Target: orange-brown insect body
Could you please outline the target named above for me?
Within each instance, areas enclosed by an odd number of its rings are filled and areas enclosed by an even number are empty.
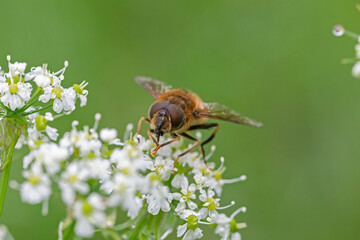
[[[199,96],[189,91],[181,89],[175,89],[171,90],[171,86],[157,80],[145,77],[138,77],[134,80],[149,92],[156,100],[151,106],[149,110],[149,118],[142,117],[139,121],[137,134],[140,134],[141,122],[146,121],[152,125],[152,129],[148,129],[147,133],[157,147],[151,153],[154,157],[160,148],[180,139],[180,135],[197,143],[179,155],[175,161],[175,165],[180,157],[195,149],[199,144],[204,161],[205,157],[203,146],[213,139],[219,128],[219,123],[205,123],[208,118],[217,119],[250,126],[259,127],[263,125],[223,105],[216,103],[204,103]],[[213,133],[205,140],[200,145],[200,140],[194,138],[186,133],[195,130],[209,129],[214,128]],[[161,144],[159,142],[160,136],[170,132],[173,139]],[[156,134],[156,140],[153,135]]]
[[[197,95],[193,93],[186,90],[180,89],[176,89],[163,93],[154,103],[164,101],[171,103],[179,107],[183,111],[185,118],[184,124],[180,128],[173,131],[179,133],[186,131],[191,125],[198,124],[205,122],[207,118],[193,116],[194,111],[204,112],[204,114],[207,110],[201,98]],[[153,123],[152,126],[156,127]]]

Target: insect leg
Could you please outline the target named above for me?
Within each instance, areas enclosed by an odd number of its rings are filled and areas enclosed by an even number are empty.
[[[146,121],[146,122],[150,123],[150,120],[144,117],[141,117],[138,123],[138,127],[137,134],[140,135],[142,121]]]
[[[188,139],[196,142],[194,146],[191,147],[182,153],[178,155],[178,156],[175,162],[174,161],[174,165],[175,167],[177,163],[180,157],[181,157],[193,150],[199,145],[200,141],[185,133],[181,133],[180,135]]]
[[[151,153],[154,158],[157,152],[160,148],[169,144],[176,141],[180,140],[180,136],[174,134],[175,135],[171,135],[176,137],[175,138],[171,140],[166,142],[159,145],[157,145],[157,146],[154,150],[153,149]]]
[[[201,143],[200,148],[203,158],[203,159],[206,163],[205,154],[205,152],[203,146],[212,140],[215,136],[219,128],[219,124],[217,123],[204,123],[206,124],[195,125],[191,126],[188,130],[189,131],[199,129],[208,129],[213,127],[217,127],[216,128],[209,138],[205,140],[205,141]]]
[[[153,129],[148,129],[147,132],[148,135],[156,145],[157,146],[159,146],[159,144],[157,140],[155,139],[151,133],[153,133]]]

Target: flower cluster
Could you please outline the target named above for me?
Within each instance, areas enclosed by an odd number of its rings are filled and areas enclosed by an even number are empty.
[[[232,206],[236,203],[223,203],[220,197],[223,185],[245,180],[244,175],[234,179],[224,179],[223,175],[225,170],[223,157],[220,164],[217,168],[209,159],[215,150],[213,145],[210,154],[206,156],[207,164],[201,157],[199,153],[194,151],[187,154],[174,166],[174,160],[186,147],[183,142],[175,142],[160,149],[157,153],[156,157],[152,157],[151,151],[154,147],[152,141],[138,135],[132,137],[131,131],[132,125],[128,126],[125,135],[126,140],[122,141],[118,138],[116,130],[107,128],[97,131],[100,115],[96,114],[93,128],[86,126],[80,130],[77,121],[73,122],[71,131],[66,133],[58,142],[51,141],[34,144],[29,154],[24,158],[23,165],[24,169],[23,174],[25,181],[21,184],[12,182],[13,187],[19,189],[23,201],[32,204],[43,203],[43,213],[47,212],[48,202],[54,188],[60,189],[62,201],[67,205],[67,216],[59,225],[59,240],[64,236],[69,229],[73,229],[77,236],[87,238],[93,236],[96,230],[106,236],[116,235],[115,239],[165,239],[175,228],[177,237],[184,239],[198,239],[203,237],[202,229],[208,225],[223,240],[229,239],[233,240],[240,239],[239,229],[244,228],[246,223],[238,223],[235,218],[238,213],[247,211],[245,207],[240,207],[229,216],[225,215],[222,210]],[[124,223],[119,223],[116,217],[119,208],[127,214],[128,220]],[[167,140],[162,137],[161,141]]]
[[[20,113],[24,112],[38,101],[44,103],[48,103],[48,108],[52,107],[56,113],[67,112],[74,111],[75,107],[76,98],[80,98],[81,106],[86,105],[86,98],[88,91],[83,89],[86,85],[85,81],[81,85],[75,84],[69,88],[62,87],[62,82],[64,79],[64,73],[69,64],[66,60],[63,68],[56,72],[52,72],[47,69],[47,64],[40,66],[31,68],[30,72],[25,73],[27,64],[18,62],[12,63],[10,61],[10,56],[7,57],[9,72],[0,71],[0,88],[2,113],[3,117],[10,116],[14,113]],[[37,110],[41,108],[36,107],[31,111],[27,111],[27,114],[31,114],[32,111]],[[32,89],[36,89],[34,93]]]
[[[28,143],[32,148],[40,141],[56,140],[58,136],[57,129],[48,126],[48,122],[65,114],[70,114],[75,108],[76,99],[80,98],[80,106],[86,105],[88,91],[84,89],[88,83],[84,82],[80,84],[74,84],[70,88],[63,87],[64,73],[69,64],[66,60],[63,68],[56,72],[51,72],[47,67],[47,63],[40,66],[31,68],[29,72],[26,72],[27,64],[22,62],[11,63],[11,59],[8,55],[8,72],[0,71],[0,118],[2,125],[10,119],[21,124],[21,130],[18,136],[21,140],[13,139],[17,143],[17,147],[21,147],[23,143]],[[3,171],[6,162],[2,161],[0,167]],[[44,112],[53,109],[55,116],[50,112]],[[42,112],[46,113],[40,114]]]
[[[0,168],[1,175],[0,202],[0,216],[2,211],[9,177],[14,147],[19,148],[24,144],[28,144],[31,149],[35,148],[44,142],[49,142],[52,140],[56,140],[58,136],[57,129],[50,127],[47,123],[57,118],[69,114],[75,109],[76,100],[80,98],[80,106],[86,105],[87,96],[88,92],[85,88],[87,84],[85,81],[80,84],[74,84],[70,87],[63,87],[64,73],[69,64],[66,60],[63,68],[56,72],[49,71],[46,63],[41,66],[31,68],[29,72],[26,71],[27,64],[23,62],[18,62],[12,63],[10,56],[7,56],[8,64],[8,71],[6,72],[0,68],[0,149],[1,153]],[[32,173],[43,170],[35,165],[34,169],[25,174],[30,178]],[[46,189],[44,188],[42,193],[46,195]],[[45,175],[42,181],[47,181]]]
[[[347,64],[354,64],[352,68],[352,73],[353,77],[358,78],[360,78],[360,35],[349,31],[345,29],[342,25],[335,25],[332,31],[335,36],[339,37],[345,35],[346,35],[356,40],[357,42],[355,45],[355,57],[353,58],[348,58],[342,59],[342,63]],[[360,11],[360,7],[359,5],[359,9]]]

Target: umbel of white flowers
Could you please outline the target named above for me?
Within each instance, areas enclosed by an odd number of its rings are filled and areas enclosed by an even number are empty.
[[[236,208],[230,216],[225,215],[221,210],[234,206],[234,202],[224,204],[221,199],[223,185],[242,181],[246,179],[244,175],[234,179],[224,179],[223,175],[225,171],[224,158],[220,159],[220,166],[216,167],[209,159],[215,150],[214,145],[207,157],[207,165],[203,160],[198,152],[192,152],[184,156],[178,164],[174,167],[174,160],[185,147],[184,142],[172,143],[160,149],[154,159],[151,155],[153,145],[151,141],[139,135],[131,137],[132,124],[128,126],[125,136],[131,136],[123,142],[117,137],[117,130],[105,128],[99,131],[97,129],[101,114],[96,114],[94,127],[85,126],[82,130],[78,129],[78,121],[73,122],[71,131],[67,132],[58,142],[52,141],[45,141],[40,144],[33,144],[30,153],[25,156],[23,163],[23,176],[25,181],[21,183],[12,182],[11,186],[19,190],[23,201],[32,204],[43,203],[43,214],[47,213],[48,202],[56,187],[61,190],[61,198],[67,207],[66,211],[67,217],[59,223],[59,239],[68,239],[70,232],[74,232],[77,236],[87,238],[93,236],[96,230],[105,236],[111,236],[115,239],[140,239],[164,239],[176,229],[176,235],[183,239],[202,239],[204,227],[212,228],[217,235],[224,240],[228,239],[235,240],[240,239],[239,229],[244,228],[246,223],[238,223],[237,214],[246,211],[245,207]],[[116,217],[118,208],[127,213],[128,221],[117,225]]]
[[[355,57],[353,58],[346,58],[341,61],[344,64],[353,64],[352,71],[352,76],[356,78],[360,78],[360,35],[352,32],[346,29],[341,25],[335,25],[332,31],[333,35],[339,37],[345,35],[352,38],[356,40],[355,49]]]
[[[27,64],[23,62],[11,63],[11,57],[7,55],[8,65],[8,70],[4,71],[0,66],[0,147],[2,156],[0,162],[1,179],[0,184],[0,215],[2,210],[5,197],[14,147],[20,148],[23,144],[28,144],[30,148],[35,148],[43,143],[50,142],[50,140],[56,140],[58,136],[57,129],[49,126],[48,123],[61,116],[70,114],[75,108],[76,99],[80,99],[80,106],[86,106],[88,92],[85,88],[87,84],[84,80],[81,84],[74,84],[70,87],[63,87],[65,69],[69,66],[66,60],[63,68],[55,72],[49,70],[47,64],[37,67],[33,67],[27,72],[26,70]]]

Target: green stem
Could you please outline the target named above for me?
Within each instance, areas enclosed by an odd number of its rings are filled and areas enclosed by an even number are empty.
[[[16,144],[24,126],[20,120],[16,119],[4,119],[3,122],[4,123],[2,136],[1,136],[1,146],[2,150],[1,157],[1,161],[3,165],[2,168],[3,175],[1,183],[0,192],[0,215],[1,215],[4,204],[7,187],[10,174],[10,170],[12,161],[13,152]]]
[[[346,30],[345,30],[344,34],[354,39],[358,40],[359,38],[359,34],[357,34],[353,32]]]
[[[11,111],[11,109],[3,104],[4,103],[0,102],[0,106],[7,110],[7,111]]]
[[[141,218],[139,222],[138,222],[136,227],[133,233],[128,239],[129,240],[133,240],[138,239],[138,235],[139,235],[144,226],[147,221],[148,216],[143,216],[145,217]]]
[[[30,112],[27,112],[21,115],[25,116],[30,115],[34,113],[40,112],[48,109],[52,107],[52,105],[49,105],[43,108],[38,109]]]
[[[8,157],[7,157],[5,166],[1,171],[5,172],[4,173],[3,178],[1,185],[0,192],[0,216],[1,216],[4,203],[5,197],[6,192],[9,178],[10,174],[10,170],[12,161],[13,149],[12,149]]]
[[[112,239],[117,240],[121,240],[121,238],[114,230],[110,229],[109,228],[108,233],[112,238]]]
[[[350,64],[354,63],[358,61],[360,61],[360,59],[354,58],[343,58],[345,59],[341,59],[341,63],[344,64]]]
[[[157,216],[156,216],[154,229],[155,235],[155,239],[158,240],[160,239],[160,226],[163,218],[163,214],[161,210]]]
[[[54,120],[67,114],[65,113],[67,112],[65,112],[55,115],[53,115]]]
[[[63,231],[63,240],[70,240],[74,233],[75,221],[72,221],[71,224],[66,227]]]
[[[140,211],[138,215],[135,219],[131,219],[126,222],[122,224],[119,224],[113,227],[113,230],[118,231],[125,230],[123,229],[130,228],[133,224],[134,226],[135,222],[144,217],[145,217],[147,211],[146,209],[148,208],[144,207],[140,210]]]
[[[19,108],[19,112],[23,112],[24,111],[36,102],[39,99],[35,99],[36,95],[40,92],[41,88],[38,87],[37,90],[31,98],[27,103],[28,104],[24,105],[20,110]]]

